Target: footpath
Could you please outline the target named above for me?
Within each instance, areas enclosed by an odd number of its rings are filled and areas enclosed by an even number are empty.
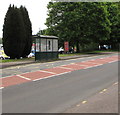
[[[19,61],[11,62],[0,63],[0,69],[2,69],[13,66],[23,65],[35,63],[41,63],[37,61],[36,62],[33,58],[33,60]],[[89,57],[93,56],[102,55],[112,54],[115,52],[106,52],[104,53],[92,54],[78,55],[71,56],[59,57],[59,60],[65,60],[78,58]]]

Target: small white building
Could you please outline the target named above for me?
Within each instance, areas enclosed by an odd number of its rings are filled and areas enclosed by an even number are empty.
[[[54,36],[47,36],[41,35],[39,36],[35,35],[34,37],[33,35],[33,39],[35,39],[35,60],[45,60],[58,59],[58,37]]]

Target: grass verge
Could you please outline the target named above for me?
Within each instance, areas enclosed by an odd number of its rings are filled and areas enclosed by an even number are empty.
[[[18,59],[9,59],[1,60],[0,63],[15,62],[19,62],[28,61],[34,61],[35,59],[33,56],[32,58],[28,58]]]

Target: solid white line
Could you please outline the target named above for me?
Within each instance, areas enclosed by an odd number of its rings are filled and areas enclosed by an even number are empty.
[[[115,61],[117,60],[109,62],[107,63],[110,63],[117,62]]]
[[[56,74],[57,73],[47,71],[41,70],[38,71],[46,73]],[[51,68],[50,67],[50,69],[51,69]]]
[[[88,69],[94,67],[92,66],[88,67],[84,68],[84,69]]]
[[[32,81],[36,81],[49,78],[56,76],[57,75],[52,75],[50,76],[45,77],[41,78],[39,78]]]
[[[15,76],[17,75],[11,75],[13,76],[8,76],[0,78],[1,79],[3,79]]]
[[[29,80],[30,80],[32,79],[19,75],[15,75],[17,76],[24,79]]]
[[[74,70],[74,69],[66,67],[64,67],[60,66],[59,68],[67,69]],[[67,66],[67,65],[66,64],[66,66]]]
[[[57,76],[69,73],[72,71],[67,71],[69,72],[59,73],[61,74],[56,74]]]
[[[83,65],[79,64],[81,65],[77,64],[80,66],[84,66],[82,67],[87,66],[89,65]]]
[[[39,80],[51,78],[57,76],[61,75],[72,72],[70,70],[69,72],[65,72],[60,74],[53,75],[41,78],[39,78],[32,81],[38,81]]]
[[[97,65],[93,66],[93,67],[97,67],[102,65],[104,64],[101,64]]]

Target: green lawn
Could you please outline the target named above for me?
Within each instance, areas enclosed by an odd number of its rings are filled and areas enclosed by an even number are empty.
[[[14,62],[27,61],[34,61],[35,59],[33,56],[32,58],[28,58],[18,59],[9,59],[1,60],[0,62],[3,63],[10,62]]]
[[[109,50],[105,50],[103,51],[98,50],[94,51],[84,52],[79,53],[67,54],[59,54],[60,57],[71,56],[79,55],[92,54],[98,54],[108,52],[117,52],[119,51]]]

